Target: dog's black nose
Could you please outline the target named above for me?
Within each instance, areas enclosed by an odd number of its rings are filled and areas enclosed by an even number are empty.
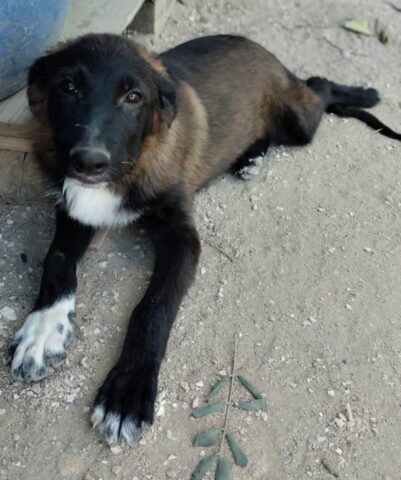
[[[110,162],[110,155],[108,151],[100,148],[84,147],[76,147],[70,151],[70,156],[72,163],[72,167],[76,174],[87,176],[96,176],[105,172]]]

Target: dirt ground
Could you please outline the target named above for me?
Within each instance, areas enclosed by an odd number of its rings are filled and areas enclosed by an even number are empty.
[[[143,294],[152,266],[152,252],[141,231],[135,228],[110,233],[99,251],[90,251],[79,268],[78,327],[67,363],[41,383],[24,385],[13,382],[7,366],[7,344],[31,308],[38,291],[42,261],[52,236],[53,218],[51,206],[0,204],[0,310],[7,306],[16,311],[16,320],[0,318],[0,480],[137,480],[188,479],[197,462],[209,450],[190,446],[194,434],[207,426],[221,425],[222,414],[195,421],[189,417],[192,402],[198,397],[201,403],[222,370],[230,370],[235,330],[240,332],[238,368],[266,394],[268,414],[232,411],[230,427],[251,461],[246,471],[234,466],[234,479],[287,480],[320,479],[401,480],[401,232],[400,144],[376,134],[356,121],[326,116],[312,145],[302,149],[275,149],[268,154],[258,176],[247,183],[226,175],[196,196],[196,218],[204,246],[197,278],[180,310],[160,376],[158,415],[154,425],[134,448],[112,452],[89,425],[89,411],[96,390],[118,355],[130,311]],[[384,99],[374,112],[395,128],[401,129],[401,14],[382,0],[247,0],[181,0],[159,39],[143,38],[146,44],[157,51],[199,35],[222,32],[241,33],[265,45],[299,76],[322,75],[344,83],[376,86]],[[391,41],[385,46],[375,38],[359,37],[338,27],[344,20],[357,17],[380,20],[388,29]]]

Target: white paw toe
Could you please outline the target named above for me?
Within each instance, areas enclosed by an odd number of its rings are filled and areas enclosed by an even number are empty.
[[[56,366],[64,361],[67,356],[67,349],[72,339],[74,315],[72,315],[74,310],[74,296],[69,296],[58,301],[50,307],[32,312],[18,332],[15,335],[11,345],[12,355],[12,362],[11,367],[13,376],[17,379],[38,381],[47,376],[52,370],[48,367]]]
[[[105,408],[101,405],[95,406],[91,416],[91,420],[93,427],[97,428],[100,433],[109,445],[110,444],[117,443],[131,445],[136,441],[137,441],[143,429],[149,425],[143,421],[139,427],[133,416],[129,415],[123,418],[120,414],[111,411],[106,413]]]

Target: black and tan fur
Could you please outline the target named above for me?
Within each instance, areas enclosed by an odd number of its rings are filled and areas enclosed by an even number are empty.
[[[32,313],[48,312],[64,298],[72,299],[76,289],[76,267],[96,231],[104,224],[79,219],[79,205],[75,205],[75,216],[64,189],[67,178],[88,200],[91,189],[103,184],[102,194],[113,207],[115,198],[120,201],[118,214],[130,215],[138,211],[155,249],[154,271],[145,295],[133,311],[121,356],[99,390],[95,403],[93,421],[109,441],[132,442],[145,424],[152,423],[159,368],[164,355],[170,331],[180,303],[194,276],[200,251],[200,243],[191,213],[193,194],[212,179],[229,170],[239,171],[254,157],[264,153],[270,145],[305,145],[311,141],[324,112],[331,111],[339,115],[356,117],[390,137],[400,140],[401,136],[361,109],[374,106],[379,100],[376,90],[342,86],[318,77],[304,81],[295,77],[270,53],[261,46],[242,37],[225,35],[200,38],[183,44],[158,56],[154,55],[126,38],[109,35],[89,35],[70,42],[36,62],[30,70],[28,96],[40,133],[36,151],[39,163],[58,198],[56,209],[57,226],[55,237],[46,258],[40,294]],[[33,355],[21,347],[28,334],[22,328],[13,341],[13,373],[16,378],[39,379],[48,374],[47,366],[66,353],[57,351],[33,361]]]

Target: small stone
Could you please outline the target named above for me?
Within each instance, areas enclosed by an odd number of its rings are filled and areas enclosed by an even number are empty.
[[[321,443],[325,442],[327,439],[327,437],[325,436],[318,436],[317,439],[318,442]]]
[[[156,416],[159,417],[164,417],[165,415],[165,409],[164,405],[160,405],[156,412]]]
[[[117,445],[113,446],[111,446],[110,449],[111,452],[116,455],[120,454],[122,450],[121,446]]]
[[[343,420],[345,419],[339,416],[337,416],[334,420],[334,421],[338,428],[343,428],[345,424],[346,420]]]
[[[177,437],[174,437],[171,431],[172,430],[167,430],[167,438],[170,440],[177,440]]]
[[[99,267],[103,269],[107,267],[107,261],[103,261],[99,263]]]
[[[263,421],[267,422],[268,418],[268,416],[267,412],[262,412],[261,415],[261,419],[262,417]]]
[[[332,390],[328,390],[327,394],[331,397],[333,398],[335,396],[335,392]]]
[[[0,311],[0,317],[8,321],[16,321],[17,319],[17,315],[15,309],[12,309],[14,308],[8,306],[4,306]]]
[[[196,382],[196,387],[200,389],[203,388],[203,381],[200,381]]]
[[[120,466],[116,466],[112,468],[112,473],[117,476],[118,475],[121,473],[122,469],[122,467]]]
[[[351,305],[347,304],[346,304],[345,308],[348,310],[352,310],[352,309]]]
[[[144,446],[148,443],[147,442],[145,438],[141,438],[138,443],[140,446]]]
[[[177,478],[177,473],[175,471],[171,470],[167,471],[166,474],[167,478]]]
[[[188,392],[190,388],[188,383],[186,382],[181,382],[180,386],[181,386],[182,389],[186,392]]]
[[[199,397],[196,397],[192,402],[192,408],[198,408],[200,403],[200,401]]]
[[[203,267],[201,267],[200,271],[201,275],[204,275],[206,273],[206,269]]]
[[[6,412],[6,410],[2,408],[1,410],[0,408],[0,416],[5,414]]]
[[[65,403],[72,403],[75,399],[77,395],[76,393],[70,393],[72,394],[65,395],[63,399]]]

